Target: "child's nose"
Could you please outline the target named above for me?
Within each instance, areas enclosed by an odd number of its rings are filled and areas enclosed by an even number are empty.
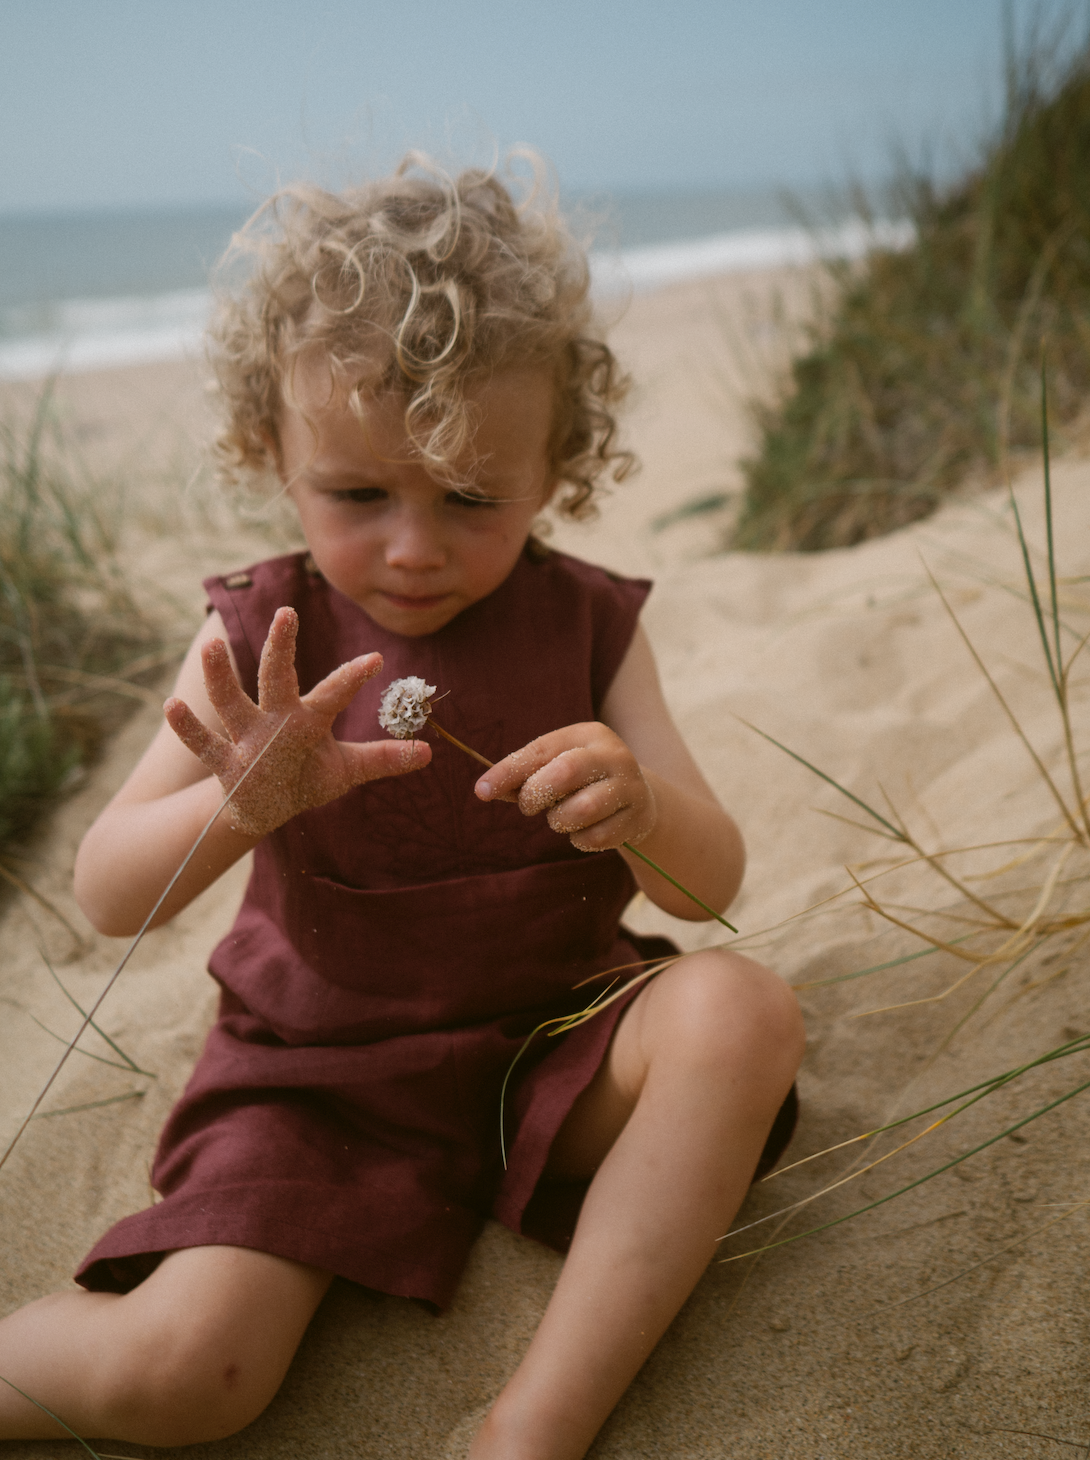
[[[386,545],[386,562],[390,566],[417,572],[445,566],[446,552],[439,526],[428,512],[408,509],[397,513],[391,525]]]

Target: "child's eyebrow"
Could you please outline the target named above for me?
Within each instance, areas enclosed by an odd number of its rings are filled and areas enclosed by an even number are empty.
[[[373,486],[382,485],[381,474],[354,468],[338,468],[334,467],[324,468],[315,464],[300,468],[298,475],[312,482],[324,485],[335,485],[343,483]]]

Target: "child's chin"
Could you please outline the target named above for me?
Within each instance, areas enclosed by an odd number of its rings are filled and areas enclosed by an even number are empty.
[[[455,600],[445,600],[433,606],[421,607],[408,607],[392,602],[384,596],[374,596],[362,606],[375,623],[388,631],[408,637],[418,637],[437,632],[453,620],[465,605]]]

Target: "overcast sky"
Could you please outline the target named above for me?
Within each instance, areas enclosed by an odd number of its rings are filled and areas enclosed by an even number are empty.
[[[487,159],[493,148],[528,141],[549,155],[567,188],[802,185],[880,174],[894,142],[967,154],[998,103],[1002,0],[598,0],[188,0],[0,0],[0,211],[241,202],[301,173],[329,182],[389,163],[405,147],[416,144],[462,160]],[[1059,15],[1064,0],[1042,0],[1045,15]]]

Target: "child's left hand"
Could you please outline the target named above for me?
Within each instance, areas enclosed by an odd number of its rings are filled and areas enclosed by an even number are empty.
[[[545,811],[552,830],[569,835],[574,847],[587,852],[616,848],[627,842],[636,845],[653,831],[657,819],[654,794],[632,752],[616,733],[602,723],[590,722],[571,726],[546,734],[500,761],[477,782],[475,790],[479,799],[515,801],[527,817]]]

